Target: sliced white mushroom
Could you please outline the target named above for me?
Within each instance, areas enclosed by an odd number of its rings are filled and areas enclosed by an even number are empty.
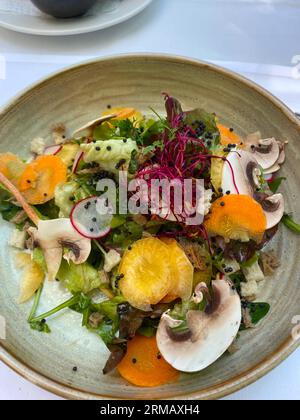
[[[259,165],[265,170],[273,166],[277,161],[279,157],[280,153],[280,149],[278,143],[275,138],[269,138],[267,139],[262,139],[258,141],[258,145],[254,143],[248,146],[248,149],[254,156]]]
[[[267,220],[267,229],[270,229],[278,224],[281,220],[284,214],[285,209],[285,205],[283,195],[281,194],[275,194],[271,196],[266,198],[262,201],[260,203],[265,213]]]
[[[281,168],[279,164],[277,163],[274,164],[274,165],[269,168],[265,170],[264,171],[264,175],[274,174],[274,173],[278,172]]]
[[[48,272],[49,280],[54,280],[59,270],[64,250],[65,248],[69,251],[66,258],[70,260],[76,264],[80,264],[85,262],[89,256],[91,251],[91,240],[83,237],[77,233],[68,218],[60,218],[62,219],[44,220],[40,220],[37,228],[30,228],[28,231],[32,237],[36,246],[39,246],[43,251],[47,266]]]
[[[88,137],[92,135],[95,128],[103,123],[117,117],[117,115],[115,114],[109,114],[111,115],[104,116],[93,120],[89,122],[83,126],[77,129],[73,132],[73,136],[76,140],[76,138]]]
[[[285,148],[285,144],[281,142],[278,141],[278,143],[280,151],[279,157],[277,163],[277,164],[281,165],[284,164],[286,157]]]
[[[157,342],[160,352],[167,362],[179,371],[188,372],[196,372],[204,369],[221,357],[230,346],[238,333],[241,322],[241,304],[239,296],[227,280],[212,281],[214,293],[212,303],[203,311],[190,310],[187,314],[187,321],[188,329],[179,333],[171,327],[166,316],[162,316],[157,333]]]
[[[249,152],[241,150],[230,152],[227,157],[227,162],[224,162],[222,177],[222,187],[223,193],[238,194],[236,193],[252,196],[254,190],[260,186],[260,178],[262,174],[255,157]]]

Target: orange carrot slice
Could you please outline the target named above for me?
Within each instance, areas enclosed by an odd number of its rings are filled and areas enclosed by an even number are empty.
[[[161,240],[168,246],[170,267],[171,273],[171,288],[169,292],[162,301],[162,303],[170,303],[178,298],[185,299],[183,300],[189,299],[192,293],[194,270],[192,265],[184,251],[180,246],[176,240],[171,238],[162,238]]]
[[[0,172],[0,183],[11,192],[11,193],[20,204],[28,216],[32,221],[37,226],[40,220],[36,213],[34,211],[24,198],[17,188]]]
[[[243,141],[241,139],[232,129],[225,126],[221,124],[217,124],[217,126],[220,132],[221,138],[221,144],[225,146],[229,146],[227,145],[232,144],[241,145],[239,144]]]
[[[208,232],[212,235],[218,235],[223,237],[228,240],[236,240],[247,241],[250,239],[260,241],[266,229],[266,217],[261,205],[248,195],[229,195],[227,196],[221,197],[213,203],[210,214],[205,222],[205,226]]]
[[[128,107],[124,108],[120,107],[116,107],[104,112],[101,116],[106,116],[108,115],[115,114],[118,116],[114,119],[118,120],[129,119],[132,121],[138,121],[142,119],[142,114],[134,108]]]
[[[36,159],[27,165],[18,184],[19,189],[27,201],[29,203],[34,205],[46,203],[54,197],[55,189],[59,183],[67,182],[67,167],[59,156],[41,156]]]
[[[125,356],[118,366],[118,370],[122,377],[134,385],[142,387],[154,387],[166,384],[167,383],[175,381],[179,377],[179,372],[176,370],[163,359],[159,352],[156,341],[156,337],[149,338],[141,336],[135,336],[135,338],[128,342],[128,348]]]

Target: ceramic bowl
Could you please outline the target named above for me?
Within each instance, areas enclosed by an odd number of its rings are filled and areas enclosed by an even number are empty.
[[[82,15],[86,13],[96,2],[96,0],[31,0],[33,4],[37,7],[43,12],[58,18],[66,18],[77,17]]]
[[[49,321],[52,333],[47,336],[31,330],[25,321],[32,303],[19,306],[17,302],[20,274],[15,267],[13,250],[5,245],[12,229],[8,223],[0,221],[2,245],[0,249],[0,314],[6,318],[7,328],[6,340],[0,341],[0,358],[21,375],[44,388],[67,398],[76,399],[112,398],[117,399],[209,399],[218,398],[237,390],[256,380],[273,368],[289,355],[300,343],[292,338],[293,318],[300,314],[300,253],[299,238],[281,226],[278,236],[272,245],[283,262],[275,277],[267,279],[258,300],[270,302],[271,312],[256,329],[241,334],[239,351],[232,355],[226,355],[202,372],[188,375],[183,373],[178,382],[152,389],[132,387],[115,374],[104,377],[101,372],[108,353],[105,347],[98,338],[81,328],[79,315],[70,311],[60,314]],[[0,114],[1,152],[9,151],[27,155],[31,138],[40,136],[50,140],[50,127],[56,123],[64,123],[70,131],[99,115],[108,106],[132,106],[146,112],[153,106],[158,112],[163,111],[163,91],[181,99],[185,109],[202,107],[217,114],[222,122],[234,127],[242,136],[260,129],[264,137],[274,136],[283,140],[289,140],[286,163],[281,173],[288,178],[283,187],[288,212],[299,213],[299,199],[298,194],[300,182],[300,124],[291,111],[269,93],[251,82],[233,73],[206,63],[178,57],[155,55],[133,55],[101,59],[69,68],[40,82],[12,101]],[[55,306],[66,299],[66,293],[57,282],[46,283],[40,311],[44,311]],[[73,371],[73,365],[78,367],[77,373]]]

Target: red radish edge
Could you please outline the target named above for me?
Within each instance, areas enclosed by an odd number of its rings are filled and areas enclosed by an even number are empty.
[[[73,227],[79,235],[80,235],[85,238],[90,239],[100,239],[108,235],[111,230],[111,227],[103,234],[102,235],[97,237],[93,236],[89,236],[84,234],[79,230],[74,221],[73,214],[77,206],[83,202],[87,200],[97,199],[100,197],[96,196],[89,196],[77,202],[73,207],[70,214],[70,220]]]
[[[264,175],[265,180],[269,183],[273,181],[275,178],[274,174],[266,174],[268,175]]]
[[[75,159],[72,169],[72,173],[75,174],[76,174],[79,164],[83,157],[84,153],[85,152],[79,151],[76,156]]]
[[[54,156],[56,155],[62,150],[63,146],[61,145],[49,145],[51,146],[47,146],[44,150],[44,154],[47,155],[54,155]],[[54,151],[52,152],[51,153],[51,148]]]

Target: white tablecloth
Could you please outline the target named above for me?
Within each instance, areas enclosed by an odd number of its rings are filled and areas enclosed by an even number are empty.
[[[300,24],[300,0],[291,0],[287,2],[276,0],[154,0],[153,4],[139,16],[114,28],[88,35],[62,38],[46,38],[22,35],[0,29],[0,106],[22,89],[39,78],[66,65],[95,56],[129,52],[157,52],[174,53],[213,61],[239,72],[261,84],[278,96],[294,110],[300,112],[300,80],[298,76],[297,64],[300,60]],[[231,396],[227,399],[300,399],[300,350],[299,350],[272,372],[254,384]],[[0,399],[56,399],[57,397],[27,382],[0,363]]]

